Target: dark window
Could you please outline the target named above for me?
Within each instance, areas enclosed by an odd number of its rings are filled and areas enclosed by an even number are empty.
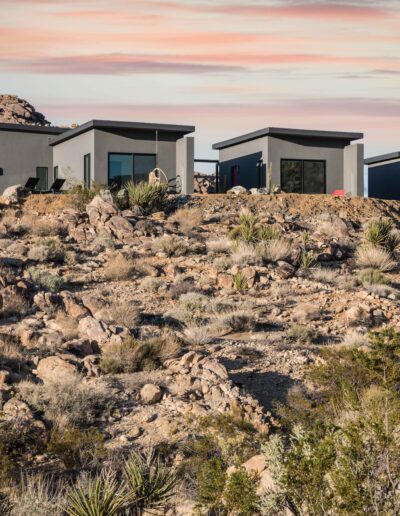
[[[136,183],[141,181],[148,182],[148,177],[150,172],[156,168],[156,155],[150,154],[134,154],[134,171],[133,178]]]
[[[53,176],[54,182],[58,177],[58,166],[55,166],[53,170],[53,175],[54,177]]]
[[[264,185],[263,160],[259,160],[257,164],[258,172],[258,188],[262,188]]]
[[[281,159],[281,187],[284,192],[291,193],[321,194],[326,193],[326,162],[319,160],[293,160]]]
[[[91,156],[90,154],[86,154],[85,156],[84,154],[84,187],[86,188],[90,188],[91,186]]]
[[[132,180],[133,174],[133,155],[131,154],[109,153],[108,172],[108,182],[109,186],[116,186],[122,188],[128,181]]]
[[[239,167],[236,165],[231,167],[231,184],[230,186],[231,188],[238,185],[238,183]]]
[[[3,168],[0,168],[0,176],[3,176],[4,174]]]
[[[46,191],[48,188],[48,167],[36,167],[36,176],[39,180],[39,181],[36,187],[36,190],[42,191]]]

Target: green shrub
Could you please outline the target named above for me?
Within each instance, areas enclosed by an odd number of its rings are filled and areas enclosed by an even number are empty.
[[[264,241],[273,240],[279,238],[279,231],[275,228],[273,226],[265,225],[264,225],[257,229],[257,241]]]
[[[63,431],[53,430],[47,446],[47,451],[59,457],[67,469],[78,469],[86,466],[90,464],[98,464],[106,455],[106,450],[104,446],[104,439],[102,435],[97,429],[93,428],[86,430],[80,430],[76,428],[70,428]]]
[[[207,507],[209,510],[216,511],[223,509],[223,503],[222,499],[226,480],[226,465],[221,458],[215,457],[201,462],[198,469],[196,481],[197,499],[200,506]]]
[[[137,208],[143,214],[149,214],[154,212],[163,210],[165,208],[167,200],[167,185],[163,184],[152,184],[144,182],[136,183],[129,181],[125,186],[128,193],[129,201],[131,208]]]
[[[99,194],[102,189],[107,189],[108,187],[93,182],[91,188],[86,188],[83,184],[77,185],[67,191],[68,199],[68,204],[72,207],[82,212],[85,211],[86,206],[92,201],[95,196]]]
[[[237,514],[243,516],[248,516],[256,514],[258,511],[259,498],[256,492],[258,484],[259,478],[258,474],[250,474],[243,468],[241,468],[229,475],[223,495],[226,508],[230,514]]]
[[[161,252],[165,253],[169,257],[176,256],[180,256],[184,255],[187,251],[187,247],[184,241],[176,236],[172,235],[173,236],[164,236],[157,239],[153,242],[152,248],[154,252]]]
[[[393,230],[393,225],[390,219],[384,218],[379,218],[381,219],[371,221],[368,226],[365,233],[365,237],[366,241],[375,246],[384,248],[387,252],[392,253],[397,249],[400,243],[400,240],[398,236]]]
[[[31,246],[28,252],[28,258],[33,261],[42,262],[49,261],[61,263],[65,260],[65,253],[63,248],[59,241],[54,239],[39,239]]]
[[[307,251],[303,251],[300,256],[299,261],[300,268],[307,269],[311,268],[314,263],[314,256],[312,252],[311,251],[305,252]]]
[[[247,289],[248,287],[248,281],[245,275],[240,271],[238,272],[237,272],[233,278],[233,285],[235,289],[239,292],[241,292]]]
[[[379,270],[375,269],[365,269],[360,272],[359,276],[359,280],[362,285],[385,285],[389,284],[389,282],[385,275],[380,272]]]
[[[293,324],[290,329],[288,333],[289,337],[295,341],[298,342],[306,344],[311,342],[312,340],[312,333],[310,329],[308,327],[296,324]]]
[[[56,292],[60,291],[64,284],[63,279],[59,276],[51,273],[47,271],[36,268],[30,268],[29,272],[32,282],[36,284],[40,287],[51,292]]]

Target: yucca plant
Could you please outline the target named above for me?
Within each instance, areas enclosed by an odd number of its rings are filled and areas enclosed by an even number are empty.
[[[245,275],[240,271],[236,273],[233,279],[234,288],[239,292],[243,292],[242,291],[247,289],[248,287],[248,281]]]
[[[279,233],[277,229],[272,226],[266,225],[264,225],[257,229],[257,240],[260,241],[266,241],[276,239],[279,237]]]
[[[314,257],[312,252],[310,251],[303,251],[300,256],[299,261],[301,268],[307,269],[311,267],[314,263]]]
[[[143,214],[149,214],[164,209],[167,198],[167,184],[152,184],[144,182],[136,183],[130,181],[126,183],[125,187],[128,193],[130,208],[137,208]]]
[[[386,285],[390,283],[387,277],[378,270],[374,269],[365,269],[360,272],[359,277],[359,281],[364,285]]]
[[[383,248],[390,253],[393,253],[400,244],[400,240],[397,234],[394,233],[393,228],[394,230],[391,220],[384,218],[379,218],[381,219],[371,221],[368,226],[366,231],[365,236],[366,241],[377,247]]]
[[[141,516],[145,511],[162,509],[173,495],[177,482],[177,478],[175,474],[161,462],[160,457],[151,450],[148,454],[137,453],[133,453],[125,463],[124,468],[124,473],[126,485],[126,494],[128,513],[135,516]]]
[[[67,494],[67,504],[64,510],[68,516],[115,516],[123,514],[127,502],[126,495],[120,485],[115,479],[115,475],[108,471],[106,471],[94,478],[90,478],[87,482],[81,482],[71,488]]]
[[[257,217],[250,212],[246,211],[242,211],[244,212],[241,212],[238,219],[240,225],[250,227],[254,227],[258,221]]]

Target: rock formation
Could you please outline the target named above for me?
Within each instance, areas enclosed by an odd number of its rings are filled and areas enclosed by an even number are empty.
[[[34,107],[29,102],[14,95],[2,94],[4,95],[0,95],[0,123],[6,123],[28,125],[45,126],[49,126],[50,122],[45,117],[42,113],[36,111]]]

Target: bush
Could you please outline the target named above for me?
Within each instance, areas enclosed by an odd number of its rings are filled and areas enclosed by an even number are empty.
[[[181,208],[174,213],[169,219],[172,222],[178,224],[181,231],[186,234],[192,234],[193,230],[198,228],[203,222],[203,215],[201,210],[197,208]]]
[[[154,212],[163,210],[165,208],[167,200],[167,185],[163,184],[152,184],[141,182],[136,184],[131,181],[129,181],[125,186],[128,193],[130,207],[138,209],[141,214],[149,214]]]
[[[22,226],[24,227],[25,231],[37,236],[45,237],[52,236],[57,236],[65,232],[65,228],[62,223],[56,220],[43,217],[36,216],[30,213],[23,216],[21,222]]]
[[[31,260],[41,262],[47,261],[58,262],[60,263],[64,261],[65,255],[64,249],[58,240],[52,239],[40,239],[31,246],[28,252],[28,258]]]
[[[394,231],[393,225],[390,219],[384,218],[379,218],[381,219],[371,221],[368,226],[365,233],[365,240],[374,246],[382,248],[389,253],[393,253],[398,247],[400,243],[400,240],[398,236]]]
[[[290,329],[288,334],[290,338],[297,342],[304,343],[302,344],[307,344],[312,342],[312,333],[310,329],[308,327],[296,324],[293,324]]]
[[[111,281],[122,281],[130,279],[136,273],[136,268],[134,260],[121,254],[118,254],[111,257],[104,268],[104,279]]]
[[[361,271],[359,275],[359,279],[362,285],[386,285],[389,283],[387,278],[378,270],[374,269],[367,269]]]
[[[311,270],[313,279],[319,282],[323,283],[327,283],[329,284],[334,283],[338,276],[338,271],[334,269],[325,267],[317,267]]]
[[[29,271],[30,277],[33,283],[34,283],[45,290],[52,292],[56,292],[60,291],[64,284],[63,279],[59,276],[51,273],[47,271],[36,268],[30,268]]]
[[[201,462],[198,468],[196,482],[197,486],[197,499],[200,505],[206,507],[211,511],[219,511],[223,509],[223,494],[227,476],[226,471],[226,465],[221,458],[215,457]]]
[[[118,324],[122,325],[130,329],[134,328],[140,323],[141,319],[141,312],[138,307],[134,303],[134,301],[120,301],[114,303],[110,308],[110,315],[113,321]]]
[[[235,289],[239,292],[241,292],[247,289],[248,287],[248,281],[245,275],[240,271],[234,275],[233,280],[233,285]]]
[[[229,476],[223,493],[226,508],[228,509],[229,513],[239,514],[245,516],[255,515],[258,511],[259,498],[257,495],[257,488],[259,477],[257,474],[249,474],[244,468],[240,468]]]
[[[232,243],[228,238],[219,238],[221,239],[208,241],[206,245],[209,252],[215,254],[225,254],[230,252],[231,251]]]
[[[23,475],[18,485],[11,488],[10,495],[13,507],[12,516],[63,516],[62,508],[64,497],[64,491],[63,484],[50,476],[39,475]],[[0,508],[0,514],[8,514],[1,512]]]
[[[243,243],[239,243],[238,245],[233,247],[232,252],[232,263],[242,266],[251,265],[261,265],[262,260],[257,250],[254,246],[247,244]]]
[[[102,189],[106,189],[108,187],[93,182],[91,187],[87,188],[81,184],[75,186],[67,191],[68,199],[68,204],[72,207],[82,212],[85,211],[87,205],[92,201],[95,196],[99,194]]]
[[[169,257],[176,256],[180,256],[184,255],[187,251],[187,247],[184,241],[179,238],[175,236],[164,236],[157,239],[153,242],[152,248],[154,252],[161,252],[165,253]]]
[[[280,238],[270,240],[260,246],[260,253],[263,259],[267,262],[276,262],[282,260],[286,261],[291,257],[293,249],[293,245],[291,241],[283,237],[278,237]]]
[[[179,304],[182,309],[197,313],[203,313],[207,311],[210,303],[210,298],[202,294],[195,292],[189,292],[182,294],[179,298]]]
[[[104,446],[104,439],[102,435],[97,429],[93,428],[86,430],[80,430],[76,428],[69,428],[62,431],[58,430],[54,430],[51,435],[47,447],[48,452],[55,455],[61,459],[67,469],[78,469],[99,464],[101,460],[105,458],[106,454],[106,450]]]
[[[368,244],[363,246],[358,249],[355,258],[357,267],[364,268],[369,268],[376,269],[382,272],[389,271],[393,270],[397,266],[396,262],[392,259],[391,254],[383,248],[373,246],[372,244]]]

